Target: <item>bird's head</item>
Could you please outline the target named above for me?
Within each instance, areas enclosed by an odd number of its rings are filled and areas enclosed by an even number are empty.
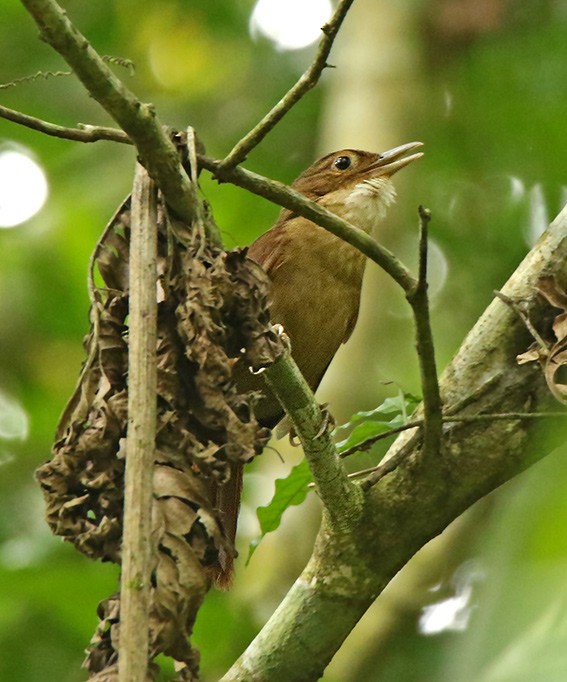
[[[423,156],[422,152],[410,153],[422,146],[422,142],[411,142],[381,153],[370,152],[352,149],[346,149],[328,154],[314,163],[296,179],[292,186],[308,198],[320,204],[368,232],[383,218],[387,207],[394,201],[396,194],[390,178],[399,170]]]

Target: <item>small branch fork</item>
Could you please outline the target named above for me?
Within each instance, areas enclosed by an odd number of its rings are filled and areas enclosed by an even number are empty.
[[[193,216],[195,201],[193,188],[181,165],[178,153],[159,121],[152,105],[142,103],[113,73],[101,57],[71,22],[64,11],[55,0],[20,0],[37,25],[42,38],[63,57],[91,95],[112,117],[136,145],[141,161],[150,175],[158,184],[167,202],[180,218],[190,225]]]
[[[262,119],[254,128],[235,145],[231,151],[220,163],[223,170],[233,168],[245,160],[250,151],[258,145],[292,107],[310,90],[317,84],[324,69],[329,66],[327,60],[339,29],[354,0],[341,0],[338,5],[330,21],[322,27],[323,36],[321,40],[314,60],[310,67],[305,71],[296,83],[286,94]]]
[[[543,412],[539,413],[517,412],[499,413],[459,416],[448,416],[442,415],[441,420],[442,424],[449,423],[472,423],[502,421],[542,420],[554,419],[567,420],[567,412]],[[375,466],[349,474],[349,478],[358,478],[371,474],[361,485],[363,490],[367,490],[378,483],[385,475],[395,470],[413,449],[413,443],[411,446],[402,448],[393,456],[385,461]],[[339,457],[343,459],[356,453],[366,451],[375,443],[406,431],[423,427],[425,423],[424,419],[412,420],[412,421],[376,435],[363,441],[357,445],[340,453]]]
[[[68,140],[86,143],[90,143],[104,140],[128,144],[132,145],[133,143],[125,132],[116,128],[92,126],[93,125],[81,124],[76,128],[64,127],[36,118],[4,106],[0,105],[0,118],[5,119],[50,136]]]

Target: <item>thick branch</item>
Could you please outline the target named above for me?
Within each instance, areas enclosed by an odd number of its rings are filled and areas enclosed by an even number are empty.
[[[129,682],[146,679],[149,639],[149,614],[152,558],[151,539],[152,479],[156,429],[156,346],[157,312],[156,288],[157,274],[156,264],[157,250],[157,190],[145,170],[138,165],[133,186],[129,274],[129,324],[128,419],[122,559],[119,655],[119,682]]]
[[[317,84],[322,73],[327,64],[327,60],[336,36],[348,11],[354,0],[341,0],[338,5],[331,19],[322,29],[323,35],[315,59],[309,68],[286,94],[245,137],[240,140],[221,163],[224,169],[232,168],[242,162],[253,148],[258,145],[267,134],[302,97]]]
[[[524,419],[516,421],[495,420],[456,423],[445,429],[443,457],[423,457],[418,437],[402,433],[388,453],[391,460],[407,449],[410,456],[406,456],[366,494],[366,505],[356,531],[348,537],[338,536],[324,522],[317,539],[315,550],[308,566],[260,634],[228,673],[222,682],[250,680],[257,682],[280,679],[306,682],[320,678],[324,669],[362,614],[396,573],[426,542],[443,530],[470,505],[547,453],[544,448],[550,449],[535,426],[542,420]],[[507,413],[531,411],[543,412],[550,395],[539,366],[518,366],[515,356],[530,344],[528,332],[512,310],[500,300],[494,300],[472,330],[441,380],[442,394],[447,410],[460,403],[460,416],[498,412]],[[529,300],[529,312],[536,325],[543,319],[547,309],[535,293],[534,286],[541,275],[554,276],[563,286],[567,280],[567,207],[551,226],[503,289],[506,296]]]
[[[158,184],[168,204],[182,220],[190,224],[193,216],[195,203],[194,189],[182,168],[177,150],[166,134],[151,105],[140,102],[113,73],[84,37],[73,25],[62,8],[53,0],[21,0],[23,4],[34,19],[44,40],[60,53],[89,92],[120,126],[136,146],[141,160],[150,175]]]
[[[318,492],[329,518],[330,525],[337,531],[351,527],[358,517],[362,508],[362,494],[359,488],[350,481],[337,454],[331,435],[331,429],[328,423],[328,415],[323,413],[306,381],[290,355],[285,354],[266,370],[266,380],[292,421],[296,432],[300,439],[317,487]]]

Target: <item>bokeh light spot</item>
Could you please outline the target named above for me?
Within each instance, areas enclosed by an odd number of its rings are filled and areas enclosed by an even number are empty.
[[[13,227],[27,221],[41,209],[48,196],[48,185],[46,177],[41,167],[29,155],[13,149],[0,150],[0,227],[4,228]]]
[[[19,402],[5,394],[0,389],[0,440],[25,440],[28,435],[29,426],[28,421],[28,416],[26,412]]]
[[[260,33],[274,42],[279,49],[286,50],[294,50],[304,48],[318,40],[321,35],[321,28],[329,19],[332,13],[332,6],[330,0],[258,0],[251,15],[250,24],[251,35],[255,37]]]

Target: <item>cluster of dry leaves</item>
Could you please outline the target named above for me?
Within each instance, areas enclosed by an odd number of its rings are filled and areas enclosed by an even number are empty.
[[[263,271],[240,250],[228,252],[206,244],[202,235],[171,219],[161,204],[158,223],[158,327],[157,358],[158,414],[154,472],[152,604],[150,626],[150,658],[162,652],[175,659],[179,680],[194,680],[198,674],[198,655],[188,641],[198,609],[211,582],[210,576],[222,553],[234,553],[208,495],[212,484],[225,482],[234,464],[245,463],[261,451],[270,434],[256,422],[251,406],[254,396],[238,393],[233,380],[233,369],[237,360],[257,369],[271,363],[284,349],[269,324],[267,279]],[[121,555],[124,461],[126,449],[128,386],[128,267],[130,204],[128,199],[107,227],[93,255],[91,274],[91,331],[86,340],[87,358],[76,390],[60,422],[51,458],[37,472],[47,506],[47,519],[54,533],[68,540],[89,557],[119,563]],[[119,595],[114,595],[99,605],[100,624],[92,640],[85,663],[94,681],[115,679],[120,608]],[[154,675],[158,666],[150,665],[150,676]]]
[[[562,311],[554,317],[552,328],[554,339],[546,342],[538,333],[529,350],[517,357],[518,364],[523,364],[528,362],[539,361],[542,366],[545,378],[549,388],[554,397],[563,404],[567,404],[567,383],[563,380],[561,369],[567,365],[567,294],[553,277],[542,277],[537,281],[536,290],[551,306]]]

